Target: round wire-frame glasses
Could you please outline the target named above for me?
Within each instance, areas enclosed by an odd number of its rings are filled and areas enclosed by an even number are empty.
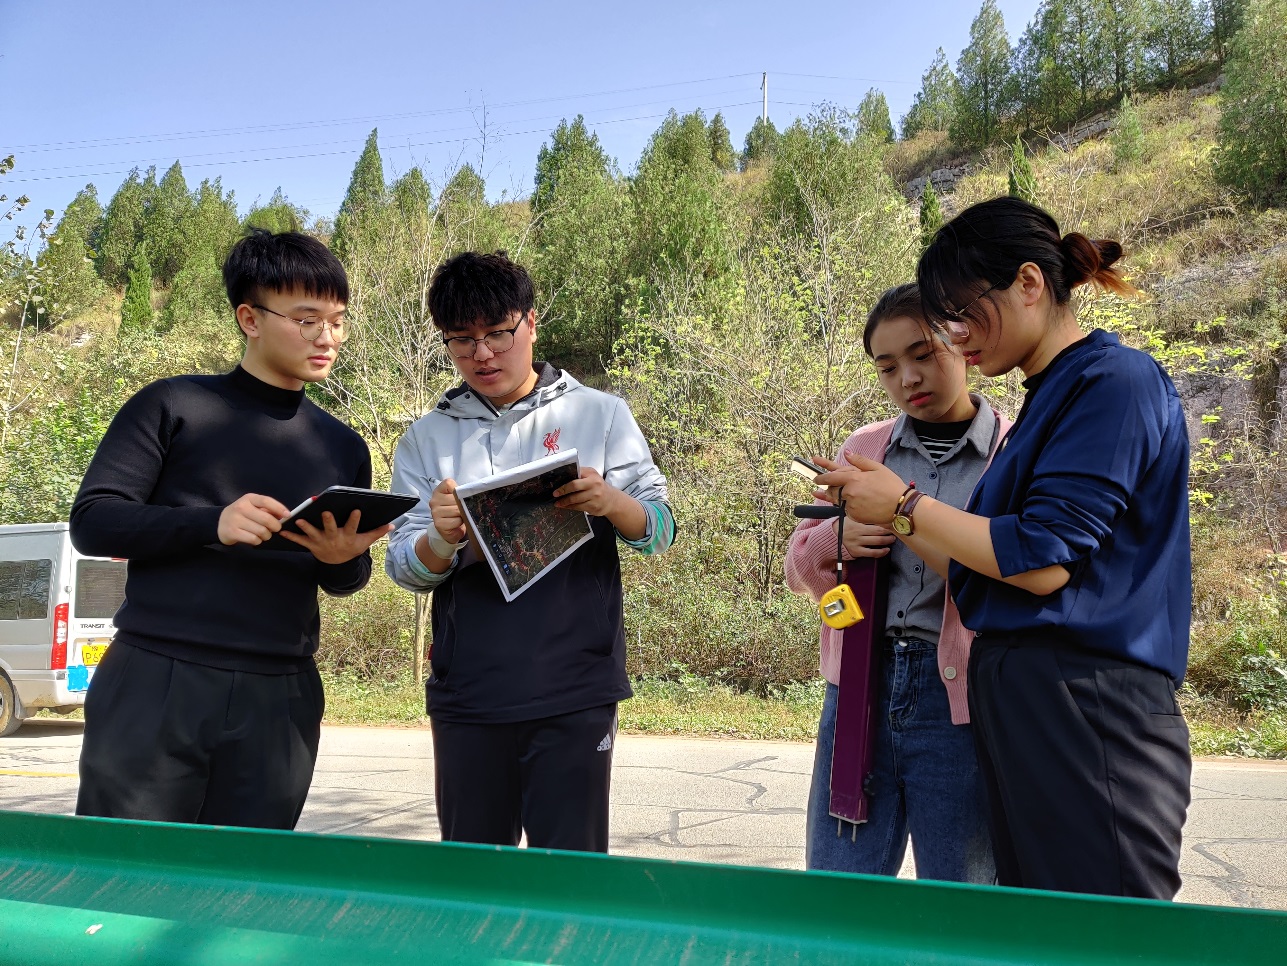
[[[319,317],[311,316],[300,319],[276,311],[257,303],[252,303],[252,307],[298,324],[301,337],[306,341],[314,341],[319,338],[324,330],[329,329],[333,341],[337,344],[343,343],[349,335],[348,322],[347,318],[341,314],[338,318],[330,320]]]

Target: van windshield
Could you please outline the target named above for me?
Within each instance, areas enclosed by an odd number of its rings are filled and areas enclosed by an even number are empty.
[[[79,619],[112,619],[124,600],[127,564],[122,561],[78,560],[77,565],[76,591],[74,606],[74,616]]]

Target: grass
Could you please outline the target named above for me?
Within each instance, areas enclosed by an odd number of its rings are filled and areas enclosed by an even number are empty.
[[[635,697],[620,706],[620,727],[625,733],[810,742],[815,740],[823,693],[822,681],[816,680],[773,690],[768,697],[746,693],[687,674],[678,680],[643,678],[634,680]],[[1243,718],[1208,700],[1185,694],[1182,701],[1191,729],[1193,755],[1287,760],[1287,715],[1263,714]],[[407,678],[380,684],[326,674],[327,724],[344,725],[427,726],[422,691]]]
[[[823,696],[822,682],[799,684],[775,689],[768,698],[740,692],[726,685],[710,683],[692,674],[675,681],[644,677],[634,682],[635,697],[621,704],[620,725],[622,731],[649,734],[806,741],[814,740]],[[327,699],[325,722],[340,725],[399,725],[413,727],[426,725],[423,690],[406,677],[383,683],[364,682],[353,677],[329,674],[324,677]]]
[[[761,740],[814,741],[822,704],[823,690],[821,679],[776,689],[768,698],[741,692],[691,675],[675,680],[644,678],[633,681],[635,697],[620,706],[620,728],[624,733]],[[1237,757],[1259,759],[1287,759],[1287,715],[1264,714],[1241,718],[1223,707],[1185,691],[1180,700],[1190,725],[1192,754],[1196,757]],[[353,677],[324,673],[327,702],[325,723],[335,725],[427,727],[422,690],[407,678],[381,683],[363,682]],[[37,718],[59,718],[53,712],[40,711]],[[84,714],[78,709],[65,717],[80,719]]]
[[[814,741],[824,691],[820,679],[777,689],[767,697],[740,692],[726,685],[709,682],[692,674],[678,680],[643,678],[634,680],[635,697],[621,704],[620,727],[626,733],[763,740]],[[1186,695],[1182,703],[1190,724],[1193,755],[1287,760],[1287,716],[1270,714],[1241,717],[1210,701]],[[326,675],[327,700],[326,723],[340,725],[426,726],[422,691],[407,678],[385,683],[364,682],[342,676]]]

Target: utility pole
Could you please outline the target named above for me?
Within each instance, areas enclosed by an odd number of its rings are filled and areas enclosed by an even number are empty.
[[[762,73],[762,91],[763,95],[762,108],[762,121],[766,123],[768,119],[767,115],[768,107],[768,85],[767,72]]]

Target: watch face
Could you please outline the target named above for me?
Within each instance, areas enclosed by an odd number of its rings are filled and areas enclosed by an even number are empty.
[[[891,522],[891,528],[897,535],[904,536],[910,535],[913,531],[912,523],[909,517],[901,515],[896,515]]]

